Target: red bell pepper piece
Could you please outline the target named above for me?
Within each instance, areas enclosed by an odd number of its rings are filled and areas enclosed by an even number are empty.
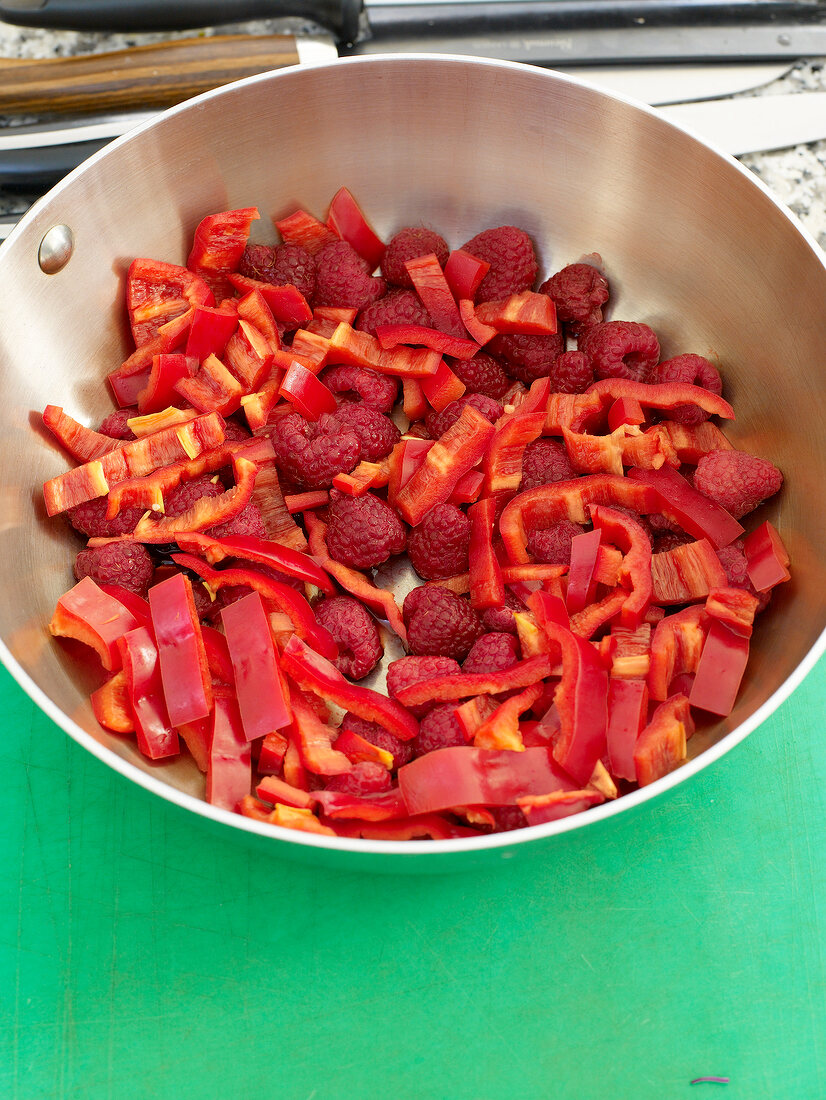
[[[410,815],[431,813],[467,806],[498,806],[515,805],[521,797],[551,793],[556,790],[575,790],[575,785],[555,761],[547,748],[538,747],[519,752],[459,746],[435,750],[416,759],[400,768],[398,773],[399,787]]]
[[[376,822],[337,819],[331,823],[336,835],[362,839],[396,841],[407,841],[417,839],[443,840],[472,837],[482,835],[478,830],[456,824],[446,817],[436,814],[424,814],[386,821]]]
[[[264,775],[281,773],[289,741],[283,734],[277,731],[265,735],[261,743],[256,767],[259,774]]]
[[[158,354],[180,350],[185,344],[194,310],[191,306],[185,312],[160,326],[157,335],[141,346],[120,365],[108,374],[107,378],[116,400],[121,408],[134,405],[140,392],[147,385],[154,356]]]
[[[223,416],[229,416],[240,408],[242,397],[245,391],[243,386],[215,354],[210,354],[201,364],[195,375],[181,377],[174,385],[174,392],[203,413],[215,412]]]
[[[312,511],[304,512],[304,520],[309,540],[310,551],[320,565],[344,590],[357,598],[380,618],[386,620],[401,640],[406,644],[407,636],[402,614],[391,591],[376,586],[370,577],[331,558],[327,549],[325,538],[326,526]]]
[[[274,221],[275,227],[280,233],[284,241],[299,244],[312,254],[316,253],[326,244],[340,239],[337,233],[327,225],[308,212],[300,209],[288,216]]]
[[[564,429],[574,432],[594,430],[601,424],[604,416],[604,402],[598,394],[587,393],[581,394],[554,393],[549,396],[543,435],[561,435]]]
[[[73,638],[94,649],[101,661],[102,666],[108,671],[119,669],[121,665],[121,658],[118,642],[123,635],[139,626],[139,621],[126,606],[113,596],[104,591],[89,577],[85,577],[59,598],[49,625],[51,636]]]
[[[199,305],[195,307],[187,339],[185,354],[200,361],[212,353],[220,357],[228,341],[238,325],[238,316],[235,311],[223,307],[212,307]]]
[[[349,364],[368,368],[382,373],[404,378],[412,377],[420,379],[436,373],[442,360],[439,353],[426,348],[411,348],[401,344],[391,349],[383,349],[376,338],[369,333],[354,329],[347,323],[341,322],[329,339],[328,364]]]
[[[249,236],[251,222],[260,218],[259,210],[253,207],[222,212],[204,217],[196,229],[186,267],[202,278],[213,292],[217,301],[231,296],[232,286],[226,275],[236,270]]]
[[[268,306],[274,320],[288,328],[295,328],[312,319],[312,310],[306,299],[293,284],[276,285],[240,275],[236,272],[230,272],[227,277],[232,288],[245,296],[254,291],[259,292]]]
[[[522,462],[526,447],[542,434],[545,418],[543,395],[546,401],[549,391],[549,379],[540,379],[540,384],[530,399],[525,401],[512,412],[506,413],[496,421],[496,431],[483,463],[485,475],[485,493],[489,495],[500,492],[518,490],[522,477]]]
[[[325,490],[313,490],[297,494],[289,494],[283,498],[287,509],[290,515],[325,507],[329,504],[329,492]]]
[[[403,410],[410,423],[423,419],[428,410],[428,403],[423,391],[420,379],[406,376],[402,379],[403,395]]]
[[[180,380],[193,377],[198,369],[198,360],[182,353],[170,352],[153,356],[151,369],[146,385],[137,396],[138,411],[143,414],[160,411],[180,401],[180,395],[175,389],[176,383]]]
[[[444,275],[453,296],[458,303],[463,299],[472,301],[481,282],[491,267],[488,261],[482,260],[461,248],[451,251],[444,267]]]
[[[258,468],[257,464],[235,454],[232,460],[236,484],[216,497],[201,497],[184,512],[177,516],[165,516],[161,518],[144,515],[135,527],[134,536],[138,541],[150,543],[166,543],[174,540],[178,534],[204,530],[227,521],[243,509],[251,498]]]
[[[624,429],[620,429],[615,433],[608,435],[596,435],[574,432],[567,428],[562,428],[563,439],[568,456],[573,467],[578,473],[587,474],[609,473],[618,476],[623,475],[623,449]]]
[[[670,550],[654,554],[651,558],[651,575],[654,602],[661,605],[685,604],[706,597],[712,588],[725,586],[727,582],[725,571],[711,543],[705,538],[681,545]]]
[[[482,459],[495,431],[494,426],[472,406],[466,405],[457,421],[430,448],[422,465],[396,497],[396,508],[407,522],[415,527],[432,507],[448,500],[457,482]]]
[[[126,678],[130,706],[135,720],[135,728],[138,747],[143,754],[153,760],[176,755],[179,751],[179,740],[177,732],[171,725],[166,708],[158,653],[153,634],[145,627],[139,626],[121,636],[118,641],[121,659]]]
[[[588,783],[596,765],[606,748],[608,676],[596,650],[586,641],[558,623],[548,621],[543,624],[549,640],[560,647],[562,662],[562,676],[554,697],[561,724],[559,735],[552,750],[556,760],[582,787]]]
[[[502,300],[490,301],[475,305],[475,316],[481,323],[494,329],[499,333],[508,333],[546,335],[556,334],[558,328],[555,304],[547,294],[527,290],[510,296]]]
[[[401,819],[407,816],[406,806],[399,788],[393,788],[375,795],[361,797],[341,792],[328,790],[318,790],[313,792],[313,801],[321,807],[326,817],[335,820],[339,818],[378,822]]]
[[[650,665],[647,682],[651,698],[656,701],[663,701],[668,698],[670,686],[674,678],[684,673],[696,672],[709,624],[709,617],[703,605],[697,604],[666,616],[657,623],[652,636]]]
[[[403,740],[410,740],[418,731],[418,723],[406,709],[390,698],[363,686],[351,684],[330,662],[313,651],[295,635],[285,646],[281,660],[283,670],[298,686],[338,705],[369,721],[375,721]]]
[[[252,779],[251,751],[236,701],[230,693],[219,693],[215,698],[212,727],[206,775],[206,801],[211,804],[235,813],[242,799],[249,796]]]
[[[517,804],[524,814],[530,826],[544,824],[583,812],[605,801],[605,796],[594,788],[570,791],[557,791],[546,795],[528,796],[518,800]]]
[[[607,421],[609,430],[613,432],[617,428],[624,425],[640,426],[645,422],[645,414],[637,397],[628,396],[617,398],[609,408]]]
[[[304,367],[297,363],[292,363],[281,383],[280,395],[290,402],[307,420],[317,421],[322,414],[334,412],[337,406],[335,397],[328,387]]]
[[[471,524],[469,548],[469,576],[471,605],[477,610],[504,606],[505,598],[505,587],[500,566],[495,553],[492,540],[496,513],[496,502],[494,498],[488,497],[470,506],[467,512]]]
[[[414,707],[431,702],[447,702],[482,695],[495,695],[532,686],[551,674],[552,666],[548,655],[540,655],[519,661],[502,671],[491,673],[456,673],[432,678],[405,686],[399,690],[396,697],[404,707]]]
[[[352,763],[345,754],[332,744],[336,737],[337,730],[321,720],[299,691],[291,692],[291,707],[293,715],[291,734],[297,746],[302,763],[309,772],[324,776],[343,774],[352,770]]]
[[[593,579],[597,556],[601,539],[601,531],[598,526],[590,531],[586,531],[574,536],[571,543],[571,552],[566,597],[566,607],[569,615],[581,611],[588,603],[592,602],[595,593],[596,585]]]
[[[658,706],[637,740],[634,755],[634,762],[638,785],[643,787],[666,775],[686,760],[686,743],[695,730],[688,699],[682,694],[674,694]]]
[[[550,583],[563,576],[567,571],[567,566],[538,563],[514,566],[501,566],[503,580],[506,585],[518,594],[516,586],[525,582],[535,586]],[[470,575],[467,573],[431,583],[446,587],[457,594],[462,595],[469,593],[470,589]]]
[[[750,645],[748,637],[734,632],[717,619],[713,619],[709,626],[689,696],[690,705],[723,717],[733,710],[748,660]]]
[[[473,742],[476,748],[521,751],[525,749],[519,727],[519,719],[522,714],[531,709],[544,692],[544,686],[541,682],[530,686],[511,696],[499,705],[492,714],[488,716],[474,734]]]
[[[618,582],[631,591],[622,606],[620,614],[620,624],[636,629],[652,600],[652,560],[651,545],[648,535],[639,523],[627,514],[603,505],[591,505],[590,510],[593,523],[602,533],[604,538],[618,546],[624,554],[618,572]]]
[[[454,336],[437,329],[422,325],[410,323],[380,324],[375,328],[375,334],[382,348],[391,348],[400,344],[425,346],[441,354],[460,359],[470,359],[479,349],[479,345],[467,338]]]
[[[733,632],[747,638],[752,635],[754,618],[760,604],[759,599],[744,588],[724,586],[710,590],[705,602],[705,609],[712,618],[722,623]]]
[[[472,742],[476,733],[484,724],[488,718],[497,711],[499,705],[491,696],[481,695],[470,699],[455,708],[454,715],[461,727],[466,741]],[[507,746],[483,746],[487,747],[509,747]]]
[[[149,588],[149,599],[153,629],[159,656],[164,696],[170,723],[175,727],[207,717],[212,707],[212,684],[207,657],[189,578],[180,572]]]
[[[60,443],[63,448],[77,461],[88,462],[99,458],[116,447],[119,443],[111,437],[84,426],[65,413],[60,406],[47,405],[42,414],[43,423]]]
[[[709,420],[690,425],[671,420],[660,421],[659,427],[667,435],[680,463],[696,464],[704,455],[716,450],[730,450],[734,447],[717,425]]]
[[[279,670],[278,661],[261,598],[257,590],[222,608],[221,617],[233,666],[236,692],[241,719],[246,738],[250,741],[290,725],[291,715],[288,700]]]
[[[768,591],[776,585],[790,579],[789,569],[790,557],[777,531],[769,521],[764,521],[760,526],[746,536],[743,541],[743,547],[747,562],[747,573],[752,584],[758,592]]]
[[[610,771],[613,776],[636,783],[636,768],[634,762],[634,752],[637,740],[646,723],[648,707],[648,690],[644,679],[620,679],[612,676],[609,683],[608,703],[607,748]]]
[[[205,281],[186,268],[161,261],[138,257],[129,266],[126,281],[126,302],[132,334],[136,347],[144,346],[156,337],[160,328],[166,323],[179,317],[192,307],[201,305],[210,306],[215,305],[213,293]]]
[[[648,675],[650,664],[651,637],[652,629],[650,623],[642,622],[634,629],[617,624],[612,625],[610,638],[613,643],[610,657],[611,663],[611,677],[616,678],[629,679],[644,678]]]
[[[273,541],[246,535],[232,535],[219,538],[198,533],[190,535],[182,535],[178,543],[181,551],[203,555],[211,565],[231,557],[269,566],[306,583],[314,585],[329,595],[333,595],[336,590],[327,573],[308,555]]]
[[[278,350],[282,345],[277,323],[268,302],[259,288],[253,288],[244,295],[237,303],[238,319],[248,321],[265,339],[271,352]]]
[[[335,748],[344,754],[353,763],[365,761],[377,763],[384,767],[389,771],[393,768],[394,758],[392,753],[378,747],[350,729],[340,729],[334,743]]]
[[[739,522],[720,506],[694,489],[677,471],[668,466],[664,466],[657,470],[633,468],[626,473],[628,478],[653,488],[662,503],[662,511],[671,518],[675,518],[686,531],[697,539],[707,538],[716,549],[728,545],[743,534],[743,529]]]
[[[462,297],[458,303],[459,314],[464,328],[469,336],[481,347],[485,345],[498,334],[496,329],[491,326],[483,324],[477,317],[473,301]]]
[[[341,239],[346,240],[368,264],[371,271],[378,266],[384,254],[385,246],[369,224],[361,208],[347,187],[342,187],[336,193],[331,202],[328,212],[327,223]]]
[[[268,378],[273,363],[275,352],[270,342],[265,335],[248,320],[240,318],[236,331],[230,336],[224,351],[224,359],[227,367],[239,382],[245,394],[255,392]]]
[[[634,398],[645,408],[654,408],[662,410],[672,409],[684,404],[694,404],[712,415],[718,415],[726,419],[734,419],[734,412],[731,405],[720,396],[702,387],[686,383],[669,383],[649,384],[626,378],[611,377],[599,380],[590,385],[586,391],[587,395],[599,395],[607,404],[622,398]]]
[[[338,648],[329,632],[317,622],[309,604],[303,595],[294,588],[252,568],[235,568],[215,569],[199,558],[189,554],[173,554],[172,558],[177,564],[194,572],[215,590],[228,586],[242,586],[250,588],[261,597],[270,601],[280,610],[287,614],[297,634],[324,656],[333,660],[338,656]]]
[[[472,470],[459,479],[447,500],[458,507],[468,504],[472,504],[479,500],[483,490],[485,475],[481,470]]]
[[[263,778],[256,788],[256,797],[272,804],[279,803],[290,806],[310,809],[313,805],[313,798],[308,792],[292,786],[276,776],[272,775]]]
[[[121,734],[128,734],[135,732],[135,723],[129,700],[127,679],[124,670],[120,669],[90,695],[90,701],[95,719],[106,729]]]
[[[277,469],[273,463],[261,466],[255,480],[255,486],[251,499],[261,513],[268,539],[297,551],[306,551],[308,544],[304,533],[293,518],[287,507],[280,485]]]
[[[313,320],[327,320],[333,322],[336,326],[340,323],[344,322],[353,325],[358,315],[359,309],[348,307],[316,306],[313,310]]]
[[[281,366],[289,367],[288,357],[298,362],[316,376],[328,362],[330,351],[330,338],[338,326],[330,321],[331,327],[329,335],[321,335],[304,328],[298,329],[294,334],[290,346],[283,348],[277,357],[281,359]]]
[[[406,260],[405,266],[415,289],[436,328],[456,337],[465,338],[465,329],[457,305],[437,257],[433,253]]]
[[[628,597],[627,590],[621,586],[617,586],[597,601],[591,603],[571,616],[570,627],[573,633],[584,639],[590,639],[601,629],[619,616]]]
[[[356,497],[364,495],[369,489],[381,487],[387,483],[386,471],[382,464],[369,462],[363,460],[349,473],[339,473],[333,478],[332,486],[347,495]]]

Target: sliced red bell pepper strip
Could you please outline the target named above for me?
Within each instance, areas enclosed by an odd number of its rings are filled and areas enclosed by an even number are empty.
[[[473,301],[467,298],[463,298],[458,301],[459,314],[464,328],[469,336],[481,347],[498,335],[497,330],[490,326],[484,324],[477,318]]]
[[[350,496],[363,496],[369,489],[381,487],[387,483],[386,468],[379,463],[374,463],[363,460],[349,473],[339,473],[333,478],[332,487]]]
[[[174,726],[197,721],[210,713],[212,706],[212,684],[207,657],[189,578],[183,574],[177,573],[150,588],[149,597],[153,630],[159,655],[164,697],[170,722]]]
[[[644,679],[620,679],[612,676],[609,683],[608,701],[607,748],[610,771],[613,776],[636,783],[636,768],[634,762],[634,752],[637,740],[647,720],[648,702],[648,690]]]
[[[327,225],[308,212],[300,209],[288,216],[274,221],[275,227],[280,233],[284,241],[299,244],[313,255],[327,244],[340,239],[337,233]]]
[[[126,279],[126,301],[132,333],[136,348],[146,344],[157,336],[159,328],[169,321],[177,318],[192,307],[201,305],[210,306],[214,305],[213,293],[207,284],[194,273],[186,268],[161,261],[138,257],[130,264]]]
[[[651,575],[654,602],[660,605],[686,604],[706,597],[712,588],[725,586],[727,582],[725,571],[711,543],[705,538],[651,555]]]
[[[111,437],[95,431],[79,423],[70,416],[59,406],[47,405],[42,414],[43,423],[72,457],[79,462],[88,462],[99,458],[119,446],[119,442]]]
[[[705,601],[705,608],[710,617],[720,622],[733,632],[747,638],[752,635],[754,618],[760,604],[759,599],[744,588],[727,586],[711,589]]]
[[[175,540],[177,534],[204,530],[227,521],[243,509],[251,498],[258,468],[255,463],[237,455],[233,455],[233,468],[236,484],[218,496],[200,498],[184,512],[177,516],[165,516],[157,518],[147,514],[141,518],[134,530],[134,537],[139,541],[150,543],[166,543]]]
[[[184,313],[160,326],[157,335],[141,346],[120,365],[106,376],[117,402],[122,407],[134,405],[137,401],[138,396],[148,383],[153,359],[155,355],[180,350],[185,344],[194,310],[191,306]]]
[[[589,395],[598,395],[608,403],[624,398],[635,398],[643,408],[672,409],[684,404],[694,404],[712,415],[718,415],[726,419],[734,419],[734,412],[732,406],[720,396],[702,387],[686,383],[667,383],[651,384],[625,378],[610,377],[599,380],[590,385],[585,392]]]
[[[412,377],[420,379],[436,373],[442,360],[439,353],[426,348],[411,348],[401,344],[391,349],[383,349],[376,338],[369,333],[354,329],[349,324],[341,322],[329,339],[328,364],[348,364],[369,368],[381,373],[404,378]]]
[[[618,572],[618,582],[631,591],[620,609],[620,624],[636,629],[652,600],[652,556],[650,539],[640,523],[624,513],[604,505],[593,505],[589,508],[594,526],[602,532],[603,539],[616,545],[624,553]]]
[[[275,351],[266,336],[247,319],[239,319],[237,328],[229,338],[224,351],[224,359],[226,366],[241,385],[245,395],[254,392],[269,378],[275,355]]]
[[[312,319],[312,310],[306,299],[293,284],[276,285],[241,275],[236,272],[230,272],[227,277],[231,287],[245,296],[254,291],[259,292],[268,306],[274,320],[288,328],[295,328]]]
[[[59,598],[49,625],[51,636],[73,638],[94,649],[107,672],[121,668],[121,655],[118,645],[119,638],[139,626],[139,619],[116,598],[104,591],[89,577],[85,577]]]
[[[495,607],[503,607],[505,600],[505,586],[500,565],[496,557],[492,540],[493,536],[496,512],[496,502],[494,498],[487,497],[470,506],[466,514],[470,520],[469,567],[470,600],[472,607],[478,610]]]
[[[608,435],[593,435],[589,433],[577,433],[563,427],[562,434],[566,450],[572,465],[577,472],[584,474],[597,474],[603,472],[619,476],[623,475],[623,443],[626,430],[622,427],[615,432]]]
[[[514,805],[524,796],[548,794],[556,790],[573,790],[577,787],[554,760],[549,750],[543,747],[527,749],[523,752],[481,749],[471,746],[436,749],[399,768],[399,787],[410,815],[431,813],[467,806],[499,806]]]
[[[187,268],[201,277],[213,292],[217,301],[231,296],[232,287],[226,276],[236,270],[249,236],[251,222],[260,218],[259,211],[253,207],[221,212],[205,217],[196,228],[191,249],[186,264]]]
[[[238,319],[248,321],[265,339],[271,353],[281,348],[281,340],[276,320],[266,299],[259,288],[253,288],[244,295],[237,303]]]
[[[213,716],[211,712],[208,716],[189,723],[182,723],[176,727],[180,738],[184,743],[199,770],[204,774],[208,771],[209,763],[209,755],[213,730]]]
[[[709,616],[703,605],[697,604],[667,615],[658,622],[652,635],[650,665],[647,682],[651,698],[656,701],[667,700],[672,679],[684,673],[695,673],[699,662],[709,624]]]
[[[215,413],[225,416],[229,416],[241,407],[241,399],[245,391],[243,386],[216,355],[210,354],[204,360],[195,374],[180,377],[173,387],[176,394],[203,413]]]
[[[368,264],[371,271],[378,266],[384,254],[385,245],[369,224],[361,208],[347,187],[342,187],[336,193],[331,202],[327,217],[327,223],[341,239],[346,240]]]
[[[212,727],[206,775],[206,802],[233,812],[237,810],[240,802],[249,795],[252,781],[251,751],[236,701],[230,693],[219,693],[215,698]]]
[[[478,830],[456,824],[444,816],[436,814],[424,814],[387,821],[375,822],[337,819],[331,823],[336,835],[373,840],[406,841],[416,839],[426,839],[439,840],[464,838],[482,835]]]
[[[217,629],[206,624],[202,624],[201,631],[210,674],[214,682],[231,687],[234,683],[234,673],[225,636]]]
[[[341,792],[328,790],[318,790],[313,792],[313,800],[323,811],[326,817],[335,820],[342,818],[377,822],[405,818],[407,814],[405,802],[399,788],[393,788],[375,795],[361,797]]]
[[[462,728],[466,742],[472,742],[475,734],[496,711],[499,705],[491,696],[481,695],[470,699],[455,708],[454,715]]]
[[[284,347],[276,358],[280,360],[281,365],[288,368],[290,364],[287,360],[288,355],[294,361],[298,362],[312,373],[317,375],[328,362],[330,351],[330,338],[340,322],[336,323],[330,322],[330,332],[325,336],[305,328],[298,329],[294,334],[289,347]]]
[[[572,632],[584,639],[590,639],[601,629],[612,622],[619,616],[628,597],[627,589],[619,585],[608,592],[597,601],[591,603],[571,616],[570,625]]]
[[[353,325],[358,315],[358,309],[349,307],[317,306],[313,310],[313,320],[330,320],[336,325],[343,322]]]
[[[461,248],[451,251],[444,267],[444,275],[453,296],[460,304],[462,299],[473,300],[480,284],[490,268],[490,263],[475,256]]]
[[[272,804],[279,803],[290,806],[310,809],[313,805],[313,799],[309,792],[293,787],[282,779],[273,775],[264,777],[256,788],[256,797]],[[271,811],[267,810],[267,814]]]
[[[457,305],[436,255],[431,253],[405,261],[405,266],[415,289],[436,328],[457,337],[464,338],[465,330]]]
[[[596,651],[588,642],[560,624],[548,620],[543,627],[551,643],[559,646],[562,660],[562,676],[554,697],[561,724],[560,733],[553,747],[554,758],[581,787],[588,783],[596,765],[606,749],[608,675]]]
[[[310,773],[327,776],[343,774],[352,770],[352,763],[345,754],[332,744],[336,737],[337,730],[321,720],[310,705],[303,699],[301,691],[293,691],[290,698],[293,720],[290,730],[298,749],[302,764]]]
[[[671,772],[686,760],[686,743],[695,730],[688,699],[682,694],[675,694],[659,705],[637,740],[634,755],[634,761],[639,787],[646,786]]]
[[[423,463],[396,497],[396,508],[407,522],[415,527],[432,507],[448,500],[457,482],[482,459],[495,432],[494,426],[471,405],[466,405],[455,423],[430,448]]]
[[[276,730],[264,736],[258,753],[257,770],[262,775],[279,773],[282,769],[289,742],[285,736]]]
[[[296,494],[289,494],[283,498],[288,512],[293,515],[307,511],[325,507],[329,504],[329,492],[325,490],[314,490]]]
[[[199,533],[181,536],[178,544],[181,550],[202,555],[211,565],[229,558],[236,558],[270,566],[290,576],[316,586],[329,595],[333,595],[336,589],[326,572],[308,555],[273,541],[246,535],[234,535],[218,538]]]
[[[317,421],[322,414],[335,412],[337,405],[335,397],[328,387],[304,367],[294,361],[288,369],[281,383],[279,394],[287,400],[309,421]]]
[[[246,738],[250,741],[289,725],[291,718],[289,703],[279,669],[277,656],[270,632],[261,597],[256,590],[221,609],[221,616],[234,672],[235,686],[241,720]]]
[[[611,655],[611,678],[633,679],[646,677],[650,668],[650,656],[652,627],[650,623],[642,622],[635,629],[618,624],[612,625],[610,637],[613,643]]]
[[[90,700],[94,716],[101,726],[113,732],[127,734],[135,732],[135,721],[129,700],[128,685],[125,673],[122,668],[116,672],[100,687],[91,693]]]
[[[595,593],[596,585],[593,579],[596,562],[601,539],[601,531],[598,526],[590,531],[585,531],[574,536],[571,542],[571,554],[566,595],[566,610],[571,615],[582,610],[587,604],[592,602]]]
[[[159,411],[180,402],[180,396],[175,389],[176,382],[186,378],[191,378],[198,370],[198,360],[179,352],[168,352],[153,356],[151,369],[147,383],[137,396],[138,409],[141,415]]]
[[[378,763],[389,771],[393,768],[394,758],[393,754],[373,744],[352,730],[348,729],[339,730],[334,743],[335,748],[344,754],[353,763],[364,761]]]
[[[664,420],[659,425],[660,429],[666,433],[680,463],[696,464],[704,455],[716,450],[730,450],[734,447],[716,424],[709,420],[696,424],[690,425],[671,420]]]
[[[215,569],[199,558],[189,554],[173,554],[172,558],[178,565],[195,573],[205,581],[215,590],[228,586],[247,586],[288,615],[295,631],[309,645],[328,659],[334,660],[338,655],[338,648],[329,631],[318,623],[306,598],[294,588],[252,568],[235,568]]]
[[[210,354],[221,355],[230,337],[238,326],[238,316],[235,311],[225,308],[196,305],[188,333],[185,355],[194,358],[200,362]]]
[[[626,426],[625,436],[620,440],[622,460],[623,465],[657,469],[666,464],[676,468],[680,467],[680,460],[663,422],[651,426],[640,434],[634,434],[634,430]]]
[[[542,434],[545,417],[544,408],[532,409],[526,401],[511,413],[506,413],[497,420],[495,434],[483,463],[485,476],[484,491],[488,495],[504,491],[514,491],[518,489],[522,478],[522,462],[526,447]],[[549,384],[547,379],[543,379],[543,389],[547,392]]]
[[[574,432],[593,430],[601,423],[605,412],[603,400],[598,394],[578,394],[554,393],[549,396],[543,435],[561,435],[564,429]]]
[[[478,352],[479,346],[476,342],[465,337],[458,337],[427,326],[410,323],[379,324],[375,330],[375,334],[382,348],[388,349],[401,344],[426,346],[442,355],[446,355],[459,359],[469,359]]]
[[[402,379],[403,395],[403,410],[410,423],[423,419],[427,412],[429,406],[423,390],[420,379],[406,376]]]
[[[728,545],[743,534],[743,528],[738,521],[719,505],[697,491],[675,470],[668,466],[664,466],[657,470],[634,467],[627,471],[627,478],[652,487],[662,502],[662,511],[671,518],[676,519],[685,530],[697,539],[707,538],[716,549]]]
[[[260,511],[266,532],[269,540],[297,551],[306,551],[308,544],[305,535],[288,510],[281,488],[276,466],[272,463],[260,466],[251,500]]]
[[[325,538],[327,526],[311,510],[303,513],[308,536],[310,551],[323,569],[347,592],[356,597],[380,618],[385,620],[406,645],[407,635],[404,620],[392,592],[377,586],[367,575],[340,563],[331,558],[327,549]]]
[[[779,583],[783,583],[791,579],[788,567],[790,563],[790,556],[774,526],[768,521],[764,521],[760,526],[746,536],[743,541],[743,547],[747,563],[747,573],[750,581],[758,592],[768,591]]]
[[[254,433],[258,433],[264,428],[274,422],[281,400],[280,389],[281,374],[277,372],[275,376],[268,379],[263,384],[259,390],[253,393],[244,394],[241,399],[241,407],[250,430]],[[293,407],[287,406],[290,412]]]
[[[404,707],[413,707],[432,702],[447,702],[479,695],[494,695],[532,686],[552,674],[552,665],[548,655],[540,655],[519,661],[505,670],[493,673],[468,673],[444,675],[408,685],[398,691],[396,697]]]
[[[517,804],[525,815],[529,826],[544,824],[583,812],[605,801],[604,795],[599,791],[592,789],[569,791],[557,791],[546,795],[528,796],[518,800]]]
[[[538,563],[525,564],[527,565],[509,566],[501,566],[503,581],[510,588],[521,582],[537,583],[542,584],[552,581],[565,575],[567,571],[567,566]],[[448,588],[457,594],[462,595],[470,592],[470,577],[469,573],[459,575],[432,583]]]
[[[165,702],[158,653],[153,634],[145,627],[139,626],[121,636],[118,641],[122,665],[125,673],[130,706],[134,716],[136,737],[139,750],[146,756],[154,760],[176,755],[179,751],[179,740],[177,732],[170,724]]]
[[[645,414],[639,401],[636,397],[618,397],[610,406],[607,419],[609,431],[613,431],[623,425],[639,426],[645,422]]]
[[[285,672],[298,686],[338,705],[369,721],[376,721],[402,740],[410,740],[418,731],[418,723],[406,709],[395,701],[371,689],[349,683],[330,662],[317,654],[295,635],[284,648],[281,663]]]
[[[485,476],[481,470],[471,470],[456,483],[448,501],[458,507],[478,501],[482,494]]]
[[[475,308],[475,316],[483,324],[493,328],[499,333],[546,335],[556,334],[558,328],[555,303],[547,294],[527,290],[510,296],[504,299],[479,303]]]
[[[691,706],[721,716],[727,716],[733,710],[748,660],[750,646],[749,637],[734,632],[717,619],[713,619],[709,626],[689,696]]]
[[[526,688],[502,702],[474,733],[473,742],[477,748],[519,751],[526,751],[519,728],[519,719],[522,714],[531,709],[543,693],[544,687],[542,683],[537,683]]]

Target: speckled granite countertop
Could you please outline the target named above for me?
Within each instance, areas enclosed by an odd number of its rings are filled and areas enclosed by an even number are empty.
[[[799,219],[821,246],[826,250],[826,140],[761,154],[742,155],[741,162],[758,176]],[[143,34],[139,35],[78,33],[66,31],[54,32],[14,27],[0,22],[0,57],[43,58],[113,50],[169,38],[169,34]],[[826,59],[800,61],[781,78],[753,92],[745,93],[751,95],[769,95],[790,92],[826,91]],[[297,20],[270,20],[217,29],[208,28],[204,33],[240,32],[263,33],[303,32],[314,28]],[[19,196],[5,195],[0,190],[0,217],[6,218],[22,210]]]

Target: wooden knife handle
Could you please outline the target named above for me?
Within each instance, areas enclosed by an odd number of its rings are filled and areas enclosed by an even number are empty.
[[[0,114],[82,113],[96,111],[169,107],[200,93],[244,77],[299,63],[296,38],[286,35],[217,35],[173,40],[100,54],[43,60],[5,59],[0,62]]]

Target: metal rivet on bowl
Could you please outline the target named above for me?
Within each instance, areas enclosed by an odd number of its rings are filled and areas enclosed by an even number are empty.
[[[38,263],[43,272],[50,275],[61,271],[72,255],[74,244],[73,234],[70,228],[64,224],[59,224],[52,227],[44,236],[41,241],[38,253]]]
[[[779,45],[784,47],[791,46],[791,36],[787,33],[779,33],[777,40]]]

